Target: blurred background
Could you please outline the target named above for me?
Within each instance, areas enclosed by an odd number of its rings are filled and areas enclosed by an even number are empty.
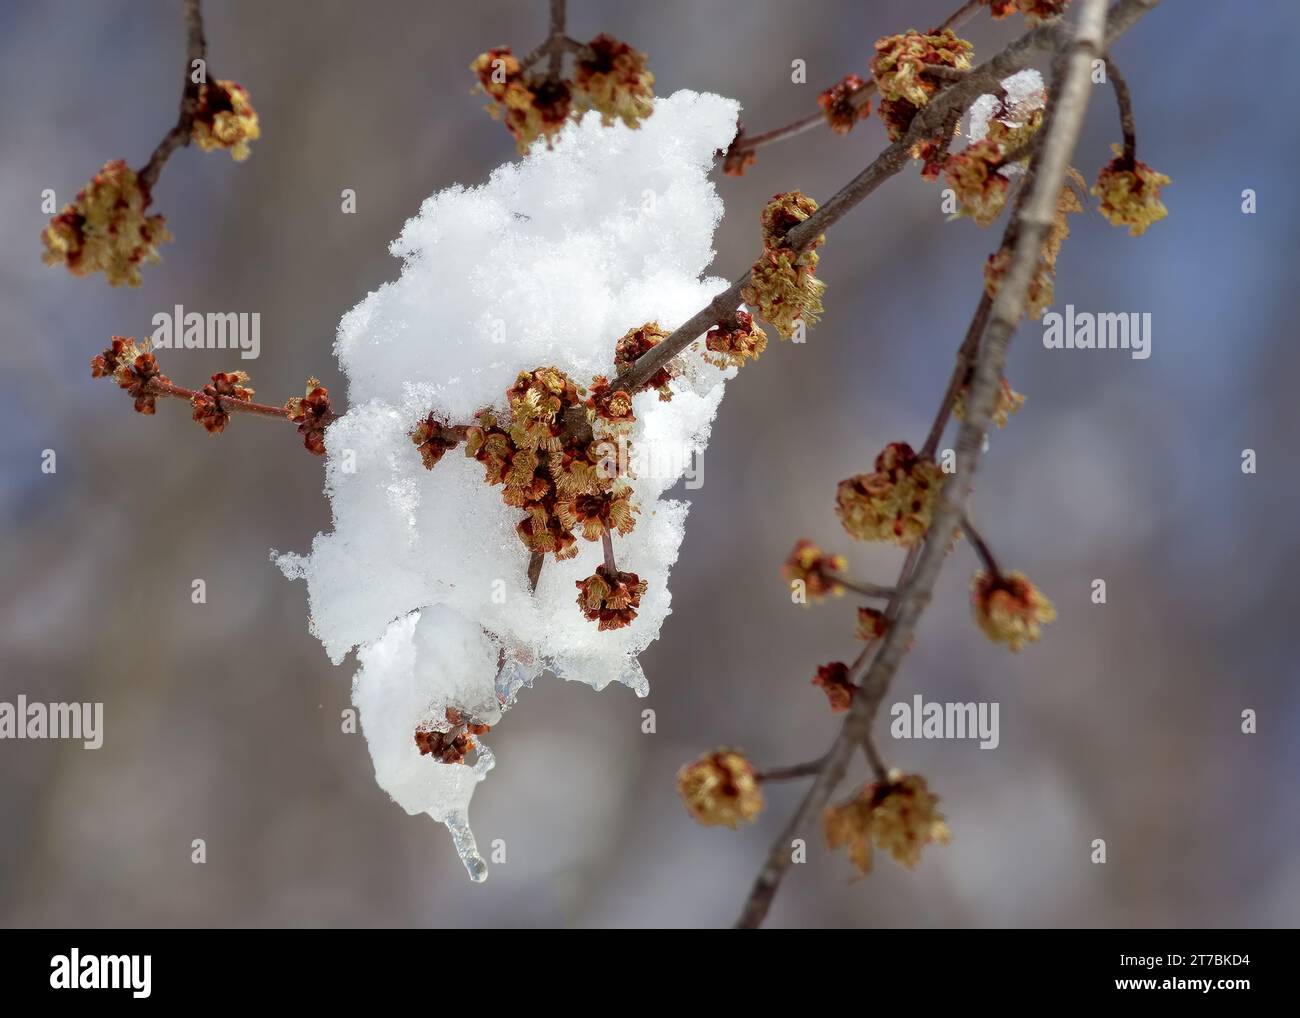
[[[148,419],[86,366],[112,334],[143,335],[162,308],[260,311],[262,356],[248,366],[222,352],[170,351],[163,370],[192,386],[216,370],[249,367],[260,398],[279,403],[314,372],[347,404],[330,349],[338,317],[400,268],[385,248],[426,195],[455,182],[474,184],[516,153],[471,89],[470,60],[492,44],[528,51],[546,32],[545,2],[204,3],[211,73],[248,87],[264,134],[246,164],[191,148],[172,156],[154,196],[175,237],[135,291],[40,265],[43,188],[65,203],[108,158],[140,166],[175,118],[185,39],[180,4],[153,0],[19,0],[0,7],[0,209],[7,239],[0,256],[4,341],[0,349],[0,700],[103,701],[107,740],[95,753],[66,742],[0,741],[0,920],[6,926],[686,926],[730,924],[804,783],[773,787],[759,822],[739,832],[696,827],[674,793],[676,767],[717,744],[739,744],[762,766],[817,757],[839,728],[810,679],[818,664],[854,655],[853,600],[792,606],[778,566],[800,536],[850,554],[854,575],[891,583],[899,553],[850,543],[833,512],[835,485],[896,439],[921,444],[981,288],[980,266],[1002,229],[944,222],[938,190],[909,167],[835,229],[822,253],[828,312],[805,346],[776,343],[728,389],[671,585],[674,611],[644,661],[651,697],[542,680],[491,738],[499,763],[471,807],[480,844],[505,839],[508,862],[472,886],[440,825],[404,814],[376,785],[363,737],[339,731],[355,660],[335,669],[308,630],[305,586],[287,582],[267,559],[270,549],[303,551],[330,522],[321,465],[286,427],[239,417],[221,438],[209,438],[174,401]],[[807,864],[793,867],[770,918],[782,926],[1278,926],[1300,919],[1300,696],[1296,686],[1297,284],[1299,134],[1289,127],[1300,63],[1249,57],[1300,21],[1291,2],[1163,4],[1114,50],[1134,92],[1141,158],[1170,175],[1169,218],[1134,240],[1093,213],[1076,217],[1060,260],[1056,308],[1151,312],[1154,354],[1045,350],[1032,323],[1015,337],[1007,374],[1028,404],[993,440],[973,506],[1004,566],[1026,570],[1056,603],[1061,619],[1019,656],[987,643],[968,618],[971,549],[958,547],[887,701],[998,701],[1002,743],[892,741],[884,718],[877,737],[890,764],[928,776],[955,835],[910,873],[883,859],[863,882],[810,831]],[[956,0],[570,2],[569,33],[583,40],[605,30],[648,52],[660,95],[687,87],[736,97],[759,132],[815,110],[817,91],[866,66],[877,36],[940,22]],[[875,117],[842,138],[820,129],[765,150],[744,179],[717,177],[726,208],[713,273],[734,279],[754,258],[759,207],[778,189],[828,197],[886,143]],[[1112,94],[1098,88],[1075,162],[1091,181],[1119,136]],[[985,58],[1023,29],[1023,20],[976,18],[962,32]],[[340,214],[342,188],[356,189],[359,214]],[[1107,580],[1108,603],[1090,603],[1092,579]],[[794,58],[807,60],[808,84],[790,83]],[[657,711],[657,734],[641,734],[642,708]],[[1258,712],[1258,734],[1241,734],[1242,710]],[[1243,189],[1258,192],[1258,214],[1241,214]],[[207,604],[190,602],[193,578],[207,580]],[[1092,839],[1106,839],[1107,864],[1091,864]],[[1258,473],[1242,475],[1244,448],[1257,450]],[[41,473],[43,449],[57,450],[57,474]],[[207,864],[191,863],[193,839],[206,839]]]

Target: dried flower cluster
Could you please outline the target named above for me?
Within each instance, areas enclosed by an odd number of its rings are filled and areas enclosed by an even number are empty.
[[[987,138],[970,145],[962,152],[949,155],[944,164],[944,173],[947,181],[961,203],[961,213],[972,218],[981,227],[988,226],[999,216],[1005,205],[1010,182],[1006,176],[999,172],[1005,162],[1003,146]]]
[[[850,680],[849,669],[844,662],[835,661],[819,666],[811,684],[821,687],[826,695],[832,712],[847,711],[851,705],[856,688]]]
[[[1130,235],[1139,236],[1152,224],[1166,217],[1167,209],[1160,199],[1161,188],[1171,182],[1171,178],[1134,159],[1130,163],[1124,158],[1122,145],[1112,145],[1115,156],[1101,171],[1091,193],[1100,199],[1100,211],[1112,225],[1129,227]]]
[[[839,82],[819,94],[818,104],[831,130],[837,134],[848,134],[858,121],[868,118],[871,110],[870,103],[864,100],[854,100],[854,95],[866,87],[866,82],[856,74],[849,74]]]
[[[581,104],[600,113],[603,123],[608,127],[617,119],[632,129],[653,112],[653,93],[654,75],[647,69],[646,55],[617,39],[602,33],[589,42],[577,59],[576,91]]]
[[[152,380],[167,381],[166,376],[162,375],[154,355],[145,348],[137,344],[134,337],[113,336],[109,347],[91,360],[91,377],[110,377],[133,398],[135,411],[151,416],[156,410],[156,394],[151,391],[150,384]]]
[[[983,569],[972,578],[971,599],[974,620],[991,641],[1007,644],[1012,651],[1019,651],[1026,642],[1036,642],[1040,636],[1040,625],[1055,621],[1056,613],[1050,601],[1021,572],[1011,572],[997,576]]]
[[[933,34],[912,31],[879,39],[875,44],[876,54],[871,63],[871,72],[882,97],[878,107],[878,115],[886,127],[891,141],[896,141],[907,132],[915,115],[945,83],[924,69],[928,66],[943,66],[959,71],[970,70],[973,45],[959,37],[949,28]]]
[[[600,631],[623,628],[635,619],[641,598],[648,585],[634,573],[607,569],[603,564],[587,579],[575,582],[579,591],[577,602],[588,620],[597,623]]]
[[[108,162],[61,212],[55,214],[41,236],[46,249],[41,260],[48,265],[63,265],[76,277],[102,271],[110,285],[140,286],[140,265],[160,261],[156,245],[171,239],[162,215],[146,215],[152,197],[134,171],[121,159]]]
[[[233,81],[219,80],[200,86],[197,106],[192,124],[191,139],[204,151],[227,149],[235,161],[244,161],[249,154],[249,142],[260,137],[258,116],[250,101],[247,90]]]
[[[820,235],[800,251],[787,244],[786,233],[814,213],[819,208],[815,201],[798,191],[777,194],[765,207],[761,215],[763,234],[763,253],[751,270],[751,279],[741,292],[742,299],[759,310],[760,315],[771,324],[784,339],[792,338],[800,321],[807,326],[815,325],[824,310],[821,299],[826,285],[814,276],[819,259],[816,249],[824,243],[825,235]]]
[[[734,323],[718,324],[706,334],[704,360],[721,368],[732,366],[739,368],[744,366],[746,359],[757,360],[766,348],[766,333],[755,324],[751,315],[743,311],[736,311]]]
[[[614,367],[617,374],[621,374],[631,369],[637,360],[670,335],[655,322],[649,322],[639,327],[633,328],[617,341],[615,349]],[[671,362],[657,370],[646,383],[645,388],[657,390],[661,401],[671,401],[672,395],[669,383],[678,372]]]
[[[449,450],[464,441],[466,455],[483,464],[488,485],[501,485],[503,502],[526,513],[515,529],[526,548],[534,554],[552,554],[560,561],[576,556],[578,535],[589,541],[603,541],[606,534],[626,535],[634,529],[639,508],[626,481],[630,459],[629,436],[633,422],[632,394],[597,375],[589,392],[553,366],[520,373],[505,395],[510,417],[502,421],[491,408],[480,411],[474,425],[455,429],[431,413],[409,432],[426,468],[432,470]],[[585,616],[602,630],[622,628],[634,620],[647,584],[632,573],[602,568],[578,584],[578,602]],[[637,359],[660,343],[668,335],[652,321],[628,331],[616,344],[614,362],[616,372],[627,371]],[[670,384],[678,369],[671,361],[644,382],[639,391],[657,390],[662,401],[672,399]],[[586,429],[569,427],[575,412],[586,422]]]
[[[1062,187],[1052,225],[1049,229],[1026,294],[1026,312],[1031,319],[1039,319],[1054,300],[1054,281],[1057,259],[1064,241],[1070,234],[1068,216],[1082,211],[1084,207],[1069,182]],[[996,298],[1011,260],[1011,250],[1004,246],[989,256],[984,268],[985,291],[992,298]],[[1072,168],[1066,172],[1072,183],[1082,185],[1082,178]]]
[[[581,48],[576,60],[573,80],[529,73],[508,47],[493,48],[479,55],[470,66],[478,80],[477,90],[487,95],[491,101],[487,108],[492,117],[502,119],[522,154],[541,136],[549,143],[570,118],[587,110],[597,111],[606,127],[619,120],[633,129],[653,112],[653,74],[647,69],[646,56],[622,41],[602,33]]]
[[[907,443],[890,443],[877,457],[874,473],[853,476],[839,483],[836,499],[836,511],[846,531],[855,538],[868,541],[884,541],[908,548],[922,538],[930,525],[937,496],[942,483],[942,473],[933,459],[919,457]]]
[[[919,862],[923,848],[931,842],[947,844],[951,837],[943,815],[937,810],[938,796],[929,791],[925,779],[918,775],[907,775],[895,770],[889,773],[887,781],[867,784],[855,797],[840,805],[829,807],[824,813],[824,832],[831,850],[846,846],[850,859],[860,874],[868,874],[872,865],[873,847],[889,854],[897,863],[911,869]]]
[[[524,153],[539,136],[551,139],[568,120],[572,112],[572,96],[570,87],[564,82],[526,75],[523,68],[509,47],[498,47],[479,55],[470,66],[478,79],[478,89],[490,98],[491,102],[486,108],[493,117],[502,119],[516,142],[519,151]]]
[[[223,403],[223,399],[250,401],[255,391],[245,384],[250,380],[246,372],[237,371],[228,373],[220,372],[213,374],[210,381],[191,398],[193,420],[201,425],[211,434],[222,433],[229,422],[230,415]]]
[[[847,559],[842,555],[828,555],[817,545],[806,539],[800,539],[783,565],[782,573],[790,582],[802,582],[807,596],[813,599],[819,599],[829,594],[840,596],[845,592],[843,586],[838,580],[838,575],[844,573],[848,566]]]
[[[884,612],[878,609],[860,606],[857,610],[857,624],[855,635],[857,639],[865,642],[879,639],[883,639],[888,630],[890,623],[888,618]]]
[[[466,754],[475,748],[475,743],[463,729],[453,729],[450,733],[421,727],[414,732],[415,743],[421,755],[429,755],[443,764],[456,765],[463,764]]]
[[[335,416],[331,406],[328,391],[315,377],[307,379],[303,397],[293,397],[286,401],[283,408],[289,420],[298,424],[298,432],[303,435],[305,449],[315,455],[325,455],[324,430]]]
[[[706,826],[724,826],[734,829],[741,823],[753,821],[763,809],[764,801],[758,777],[750,763],[740,752],[730,749],[720,749],[682,767],[677,774],[677,787],[689,813],[700,824]]]
[[[1019,10],[1032,26],[1060,15],[1069,4],[1069,0],[983,0],[993,18],[1000,19],[1007,17]]]
[[[444,715],[449,728],[443,729],[429,722],[421,723],[414,732],[414,739],[420,755],[428,755],[442,764],[453,765],[464,764],[466,755],[478,747],[471,736],[485,734],[491,730],[491,725],[475,723],[454,707],[446,707]]]

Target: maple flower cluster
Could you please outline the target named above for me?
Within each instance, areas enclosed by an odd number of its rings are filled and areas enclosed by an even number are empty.
[[[1054,282],[1057,260],[1064,241],[1070,234],[1068,216],[1083,211],[1083,205],[1071,184],[1082,186],[1082,179],[1075,170],[1067,171],[1068,178],[1059,195],[1053,221],[1049,228],[1026,293],[1025,311],[1031,319],[1039,319],[1054,300]],[[1011,249],[1004,246],[989,256],[984,267],[985,292],[992,298],[996,297],[1012,257]]]
[[[226,79],[200,85],[197,107],[191,127],[191,138],[204,152],[219,149],[229,150],[234,161],[244,161],[249,155],[249,142],[260,137],[260,128],[257,114],[251,103],[247,90],[235,82]]]
[[[843,662],[835,661],[818,667],[811,684],[821,687],[826,695],[832,712],[848,711],[857,688],[851,681],[849,667]]]
[[[331,405],[328,390],[313,376],[307,380],[303,396],[289,398],[283,407],[288,420],[298,425],[297,431],[303,436],[304,446],[312,455],[324,455],[326,451],[324,440],[324,430],[336,417]]]
[[[925,845],[935,842],[945,844],[950,841],[950,833],[943,815],[937,808],[939,797],[929,790],[925,778],[892,770],[884,782],[869,783],[847,802],[826,809],[823,819],[825,836],[831,850],[847,846],[849,858],[861,875],[871,871],[874,848],[886,852],[899,864],[911,870],[918,863]]]
[[[484,465],[487,484],[501,487],[504,504],[525,511],[515,530],[528,551],[564,560],[578,555],[578,537],[594,542],[633,531],[640,510],[628,486],[631,425],[635,424],[631,393],[617,388],[604,376],[596,376],[589,391],[555,367],[523,371],[506,393],[510,419],[500,421],[490,408],[480,411],[473,426],[453,428],[430,413],[409,433],[426,469],[434,469],[448,450],[464,441],[466,455]],[[634,574],[600,565],[594,574],[576,583],[580,609],[601,631],[622,628],[634,620],[647,584]],[[654,321],[629,330],[616,344],[614,363],[617,372],[625,371],[668,335]],[[637,391],[657,390],[662,402],[673,398],[669,385],[678,368],[671,362],[653,374]],[[587,427],[570,426],[576,411]]]
[[[495,118],[502,119],[522,154],[541,136],[550,142],[570,118],[590,109],[598,112],[606,127],[619,120],[632,129],[653,112],[653,75],[647,68],[646,55],[603,32],[577,51],[572,80],[530,73],[508,47],[497,47],[480,54],[470,66],[478,80],[477,90],[487,95],[491,101],[486,110]]]
[[[945,83],[924,69],[928,66],[943,66],[958,71],[970,70],[973,45],[956,35],[950,28],[933,34],[911,31],[878,39],[875,44],[876,55],[871,62],[871,71],[881,96],[877,111],[886,128],[891,141],[897,141],[907,132],[916,114]]]
[[[858,121],[869,117],[871,111],[870,102],[860,100],[855,102],[854,95],[866,87],[866,82],[856,74],[849,74],[839,82],[822,92],[818,98],[818,104],[829,126],[834,133],[843,135],[849,133]]]
[[[1013,572],[997,575],[983,569],[974,575],[971,588],[971,600],[973,616],[978,626],[992,641],[1005,644],[1013,651],[1019,651],[1026,642],[1036,642],[1040,636],[1040,626],[1056,619],[1056,612],[1051,603],[1022,572]]]
[[[163,215],[147,215],[153,196],[140,175],[120,159],[107,162],[74,199],[55,215],[42,233],[44,265],[62,265],[76,277],[102,272],[110,285],[140,286],[142,264],[159,262],[158,244],[171,240]],[[233,81],[219,81],[201,84],[188,138],[205,151],[225,148],[237,162],[248,158],[248,142],[260,136],[259,120],[245,89]]]
[[[1101,171],[1091,193],[1100,199],[1100,211],[1112,225],[1129,227],[1130,236],[1139,236],[1151,225],[1167,216],[1167,209],[1160,199],[1161,188],[1171,182],[1170,178],[1138,160],[1126,160],[1122,146],[1116,144],[1112,146],[1115,157]]]
[[[479,748],[472,737],[490,732],[492,725],[472,722],[458,708],[446,707],[443,713],[448,727],[444,730],[426,721],[417,726],[414,733],[415,744],[420,755],[427,755],[444,764],[455,765],[463,764],[468,753]]]
[[[909,548],[923,537],[931,522],[938,493],[942,484],[942,473],[932,458],[919,456],[906,442],[888,444],[878,456],[873,473],[856,475],[839,483],[836,499],[836,511],[846,531],[859,540],[888,542]]]
[[[1000,171],[1004,163],[1004,148],[995,141],[987,138],[969,145],[963,152],[948,155],[944,165],[945,178],[961,203],[963,214],[969,216],[981,227],[989,226],[1001,213],[1005,205],[1010,182]]]
[[[1029,24],[1036,25],[1060,15],[1069,4],[1069,0],[983,0],[984,5],[989,8],[991,16],[995,19],[1004,19],[1019,10],[1025,17]]]
[[[824,310],[821,299],[826,285],[814,275],[820,258],[816,251],[825,241],[823,233],[801,250],[793,249],[786,240],[787,233],[814,213],[819,207],[814,200],[796,190],[778,194],[766,205],[761,215],[763,238],[763,253],[752,267],[750,280],[741,292],[742,300],[759,310],[760,316],[773,325],[782,338],[792,338],[800,321],[807,326],[815,325]]]
[[[151,382],[156,379],[166,383],[166,376],[162,374],[154,355],[136,342],[134,337],[113,336],[109,347],[91,360],[91,373],[93,378],[110,377],[133,398],[135,411],[142,414],[153,415],[156,411],[156,395],[151,388]]]
[[[1019,172],[1028,155],[1029,143],[1043,123],[1046,95],[1039,72],[1030,70],[1012,76],[1005,81],[1000,96],[981,96],[971,108],[971,143],[964,151],[946,156],[941,167],[948,183],[961,203],[961,214],[973,218],[980,227],[990,225],[1005,207],[1012,174]]]
[[[750,763],[738,750],[720,749],[682,767],[677,774],[677,787],[689,813],[700,824],[706,826],[724,826],[734,829],[741,823],[753,821],[763,809],[764,800],[758,775]]]
[[[102,271],[111,285],[140,286],[140,265],[160,261],[156,245],[171,239],[163,216],[146,214],[152,197],[135,172],[121,159],[108,162],[77,195],[75,199],[54,216],[42,234],[45,251],[41,260],[48,265],[63,265],[75,276],[84,276]]]
[[[222,401],[223,397],[243,401],[250,401],[255,391],[246,385],[249,380],[248,374],[242,371],[214,373],[207,384],[191,398],[192,419],[203,426],[211,435],[221,433],[229,422],[231,416]]]
[[[704,359],[718,368],[734,367],[739,368],[743,367],[747,359],[757,360],[766,348],[766,334],[754,321],[749,312],[737,311],[734,316],[734,322],[715,326],[706,334]]]
[[[782,567],[782,574],[792,582],[802,582],[804,592],[809,598],[819,599],[828,595],[842,596],[845,589],[837,577],[848,569],[847,557],[839,554],[829,555],[810,540],[800,539]]]

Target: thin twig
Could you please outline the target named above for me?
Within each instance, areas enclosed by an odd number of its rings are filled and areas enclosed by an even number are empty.
[[[602,542],[604,558],[604,565],[607,572],[613,576],[617,576],[618,570],[615,562],[611,532],[606,528],[602,534]]]
[[[930,34],[940,34],[944,29],[955,28],[966,22],[980,7],[984,5],[983,0],[968,0]]]
[[[257,403],[228,396],[213,397],[222,411],[232,413],[247,413],[261,416],[288,419],[288,412],[284,407]],[[201,391],[188,389],[168,381],[163,381],[155,377],[148,381],[148,393],[156,397],[175,398],[191,401]]]
[[[566,7],[566,0],[551,0],[550,6],[551,12],[551,21],[550,26],[553,45],[549,58],[548,73],[548,79],[554,81],[559,80],[564,50],[563,45],[565,37]]]
[[[877,781],[883,783],[888,781],[888,769],[879,752],[869,732],[862,742],[862,748]]]
[[[823,758],[812,761],[780,768],[774,768],[758,772],[755,776],[759,782],[771,782],[791,780],[817,775],[823,765]]]
[[[1125,167],[1131,170],[1136,164],[1136,134],[1131,95],[1128,84],[1111,57],[1108,53],[1104,58],[1107,77],[1112,85],[1118,106],[1124,143],[1123,158]]]
[[[970,521],[969,514],[962,515],[961,524],[962,532],[974,547],[984,566],[994,581],[1001,580],[1002,572],[988,545]]]
[[[565,29],[567,0],[550,0],[550,15],[549,32],[546,39],[520,61],[520,66],[526,70],[536,63],[544,56],[548,57],[547,80],[551,82],[557,82],[561,76],[564,52],[579,53],[586,48],[582,43],[568,37]]]
[[[967,383],[978,344],[987,324],[993,298],[984,291],[958,353],[955,367],[920,454],[924,458],[933,459],[936,453],[956,398],[962,387]]]
[[[754,928],[762,923],[790,862],[789,844],[821,810],[844,776],[854,748],[864,744],[879,706],[911,640],[920,616],[930,599],[949,546],[961,520],[979,462],[983,439],[991,421],[1006,352],[1013,329],[1023,313],[1030,279],[1052,221],[1070,156],[1076,144],[1087,103],[1090,61],[1157,4],[1159,0],[1120,0],[1108,15],[1104,0],[1082,0],[1078,27],[1072,34],[1058,22],[1030,33],[1008,49],[1020,49],[1029,38],[1046,31],[1058,42],[1065,57],[1060,63],[1059,86],[1053,88],[1030,197],[1020,213],[1017,240],[1009,266],[991,310],[985,339],[978,347],[967,412],[958,439],[957,472],[946,480],[911,577],[902,582],[897,614],[859,687],[840,733],[828,753],[825,769],[819,774],[789,824],[773,844],[743,908],[737,926]]]
[[[184,81],[177,122],[160,141],[146,164],[139,172],[139,180],[146,193],[152,191],[168,158],[177,148],[189,145],[194,117],[198,107],[200,83],[194,80],[194,60],[205,60],[204,76],[206,80],[206,48],[200,0],[185,0],[184,10],[187,29],[187,51]]]
[[[868,598],[892,598],[896,592],[896,588],[879,585],[863,581],[854,581],[832,571],[826,571],[827,581]]]

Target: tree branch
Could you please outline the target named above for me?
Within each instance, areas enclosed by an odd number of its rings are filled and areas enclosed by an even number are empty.
[[[241,400],[228,396],[215,397],[222,411],[233,413],[245,413],[267,417],[275,417],[288,420],[288,411],[282,406],[276,406]],[[157,397],[179,398],[189,402],[195,396],[200,394],[200,390],[191,390],[156,377],[149,380],[148,387],[149,393]]]
[[[755,776],[759,782],[772,782],[790,780],[813,776],[819,772],[824,762],[823,758],[782,768],[775,768],[758,772]]]
[[[747,137],[742,129],[723,155],[734,157],[752,152],[763,146],[791,138],[827,122],[825,116],[819,111],[765,132]],[[981,0],[969,0],[950,15],[932,34],[937,34],[945,29],[958,27],[974,15],[981,5]],[[875,81],[869,78],[860,89],[851,96],[849,101],[859,110],[876,91]],[[941,68],[941,73],[946,75],[951,69]]]
[[[932,593],[951,542],[963,516],[979,462],[983,439],[991,421],[1006,352],[1015,325],[1023,315],[1028,287],[1050,225],[1087,106],[1090,62],[1159,1],[1155,0],[1120,0],[1108,15],[1105,0],[1082,0],[1078,26],[1072,33],[1059,22],[1027,34],[986,65],[1006,66],[1000,62],[1049,35],[1061,45],[1059,86],[1053,88],[1030,193],[1018,216],[1016,241],[1009,267],[991,307],[984,341],[978,345],[966,416],[957,441],[957,471],[944,483],[926,538],[912,571],[904,563],[896,615],[862,681],[840,733],[827,754],[826,763],[788,825],[769,850],[767,861],[756,879],[736,925],[749,929],[762,924],[790,861],[789,844],[822,809],[843,778],[853,751],[870,737],[871,724]],[[964,81],[946,91],[962,89]]]
[[[979,557],[985,568],[995,581],[1001,578],[1002,572],[988,545],[970,521],[969,514],[963,514],[961,521],[962,532],[976,550]]]
[[[1027,32],[995,56],[967,73],[962,79],[939,91],[915,116],[906,134],[879,154],[864,170],[785,236],[789,246],[801,251],[887,180],[905,166],[916,142],[939,135],[952,112],[965,108],[981,91],[998,89],[1001,80],[1027,65],[1036,50],[1057,48],[1069,35],[1069,25],[1060,19]],[[748,270],[723,292],[644,355],[614,381],[614,387],[634,392],[676,355],[725,317],[732,315],[740,301],[740,292],[751,279]],[[1120,0],[1116,5],[1118,36],[1159,0]]]
[[[1104,57],[1107,76],[1112,85],[1119,111],[1124,144],[1123,158],[1125,167],[1132,170],[1136,162],[1136,139],[1135,122],[1132,106],[1131,94],[1127,83],[1109,54]]]
[[[206,48],[200,0],[185,0],[184,10],[187,29],[187,50],[185,72],[177,122],[160,141],[146,164],[139,172],[139,179],[146,193],[152,191],[168,158],[177,148],[189,145],[194,117],[198,107],[200,83],[193,80],[193,61],[206,59]]]

